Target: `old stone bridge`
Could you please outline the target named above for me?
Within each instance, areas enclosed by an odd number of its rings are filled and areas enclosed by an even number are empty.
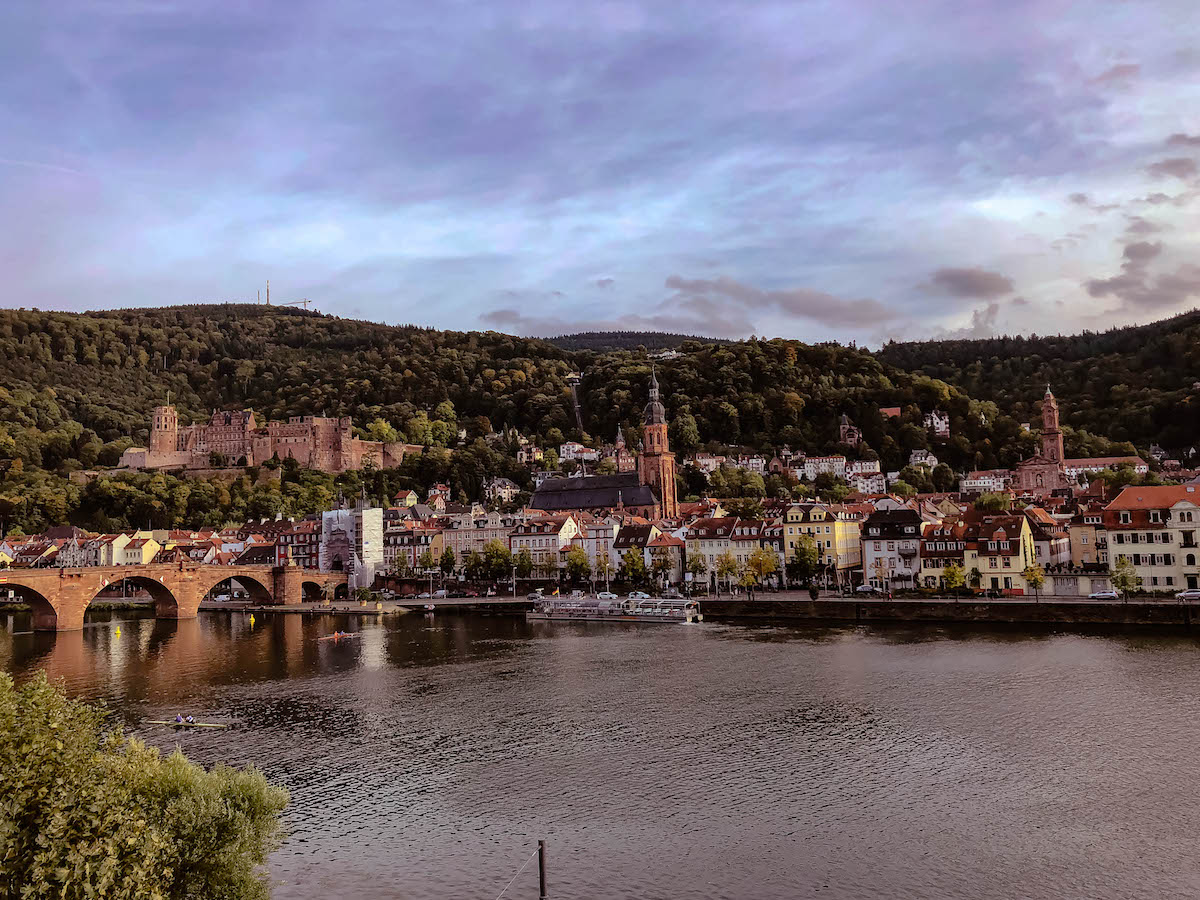
[[[327,573],[295,566],[225,566],[173,563],[141,566],[132,565],[53,569],[7,570],[0,572],[0,591],[10,589],[32,607],[34,629],[41,631],[69,631],[83,628],[85,611],[101,590],[124,581],[149,593],[153,599],[157,616],[164,618],[195,618],[202,599],[217,586],[233,578],[246,589],[252,601],[265,605],[300,604],[304,599],[317,600],[326,587],[333,591],[347,583],[346,573]]]

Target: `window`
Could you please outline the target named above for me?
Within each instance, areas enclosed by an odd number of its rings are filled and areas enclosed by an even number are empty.
[[[1118,532],[1115,536],[1115,541],[1117,544],[1121,544],[1125,543],[1125,534]]]
[[[1163,532],[1161,536],[1161,543],[1171,543],[1171,534],[1168,532]]]
[[[1159,580],[1157,576],[1152,576],[1151,579],[1151,585],[1153,586],[1157,586],[1159,582]]]
[[[894,541],[890,541],[887,543],[887,547],[888,551],[894,551],[895,549],[895,543]]]
[[[1156,523],[1161,521],[1161,516],[1159,510],[1150,510],[1150,521]]]
[[[1089,543],[1089,537],[1086,533],[1081,536],[1081,544],[1086,545]]]
[[[1173,576],[1165,576],[1165,582],[1167,586],[1173,586],[1174,582]]]
[[[996,548],[996,542],[994,541],[988,541],[988,549],[991,550],[995,550]]]
[[[997,559],[994,557],[989,557],[989,568],[997,568]]]
[[[1123,524],[1129,524],[1131,520],[1130,517],[1130,513],[1127,511],[1120,511],[1120,522]]]

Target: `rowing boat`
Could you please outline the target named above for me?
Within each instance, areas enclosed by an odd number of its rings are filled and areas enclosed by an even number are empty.
[[[172,720],[148,720],[145,724],[163,725],[168,726],[198,728],[209,728],[220,729],[229,728],[231,725],[218,723],[180,722]]]
[[[353,633],[347,633],[327,635],[318,638],[318,640],[337,640],[347,638],[353,638],[361,636],[361,632],[357,632]]]

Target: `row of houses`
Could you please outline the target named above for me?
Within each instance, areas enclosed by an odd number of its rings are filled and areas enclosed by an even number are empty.
[[[7,537],[0,541],[0,568],[72,568],[98,566],[142,565],[183,562],[218,565],[276,564],[274,537],[240,528],[195,531],[181,530],[150,530],[105,534],[92,534],[70,526],[63,526],[32,537]]]

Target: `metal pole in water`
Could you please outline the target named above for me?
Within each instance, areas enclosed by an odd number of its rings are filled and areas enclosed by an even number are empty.
[[[545,840],[539,840],[538,845],[539,875],[539,883],[540,891],[539,896],[540,900],[547,900],[546,883],[546,869]]]

